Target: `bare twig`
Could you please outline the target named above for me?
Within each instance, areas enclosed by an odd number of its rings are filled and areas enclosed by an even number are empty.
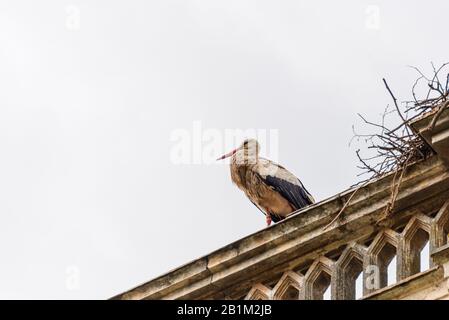
[[[409,127],[410,122],[428,112],[436,110],[428,129],[433,130],[440,116],[449,106],[449,72],[444,78],[444,84],[439,80],[443,78],[440,74],[449,63],[443,64],[437,69],[432,62],[432,75],[427,75],[416,67],[411,67],[420,74],[413,84],[412,89],[413,101],[405,102],[405,107],[401,108],[397,99],[386,80],[382,79],[386,89],[393,101],[394,108],[390,111],[387,105],[385,109],[380,123],[369,120],[362,115],[358,115],[366,126],[372,128],[374,132],[359,134],[353,125],[354,135],[350,142],[350,146],[353,141],[363,142],[367,145],[364,151],[370,153],[365,156],[359,148],[355,151],[360,164],[358,167],[363,171],[357,176],[369,174],[368,178],[358,183],[353,191],[338,213],[324,229],[326,229],[340,218],[358,191],[370,181],[392,173],[391,194],[384,213],[384,218],[388,217],[393,211],[405,173],[409,164],[429,157],[434,151],[416,134]],[[424,97],[420,99],[416,90],[426,81],[423,93]],[[393,118],[395,124],[392,130],[388,125],[387,118]]]
[[[433,117],[431,122],[426,130],[430,131],[430,132],[434,130],[435,127],[438,120],[442,114],[449,105],[449,101],[447,101],[442,105],[440,106],[438,111],[437,112],[434,117]]]
[[[329,224],[324,227],[324,231],[325,230],[331,226],[334,222],[338,220],[345,210],[350,203],[353,198],[358,191],[370,181],[366,181],[358,187],[353,191],[351,195],[345,203],[339,212],[335,217]]]

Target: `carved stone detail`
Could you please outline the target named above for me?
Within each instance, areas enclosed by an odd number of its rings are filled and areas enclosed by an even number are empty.
[[[300,292],[303,286],[304,276],[292,271],[286,271],[283,275],[274,288],[273,287],[272,294],[273,300],[298,300],[300,296]]]
[[[351,300],[355,299],[355,292],[356,279],[363,271],[363,263],[367,252],[367,248],[359,244],[353,242],[347,246],[338,260],[335,265],[335,279],[332,288],[334,297],[338,300]]]
[[[323,256],[315,260],[307,272],[304,278],[304,283],[303,298],[306,300],[322,300],[324,294],[326,290],[331,284],[331,280],[334,273],[334,267],[335,263],[330,259],[324,256]]]
[[[254,285],[245,298],[245,300],[270,300],[271,296],[271,290],[262,284],[259,283]]]
[[[364,295],[365,295],[388,285],[388,266],[393,259],[397,254],[397,250],[399,243],[399,234],[390,229],[386,229],[378,233],[369,247],[367,253],[364,263]],[[374,275],[376,277],[374,285],[368,287],[367,284],[371,280],[368,278],[374,276],[366,272],[371,266],[377,267],[377,270],[373,269],[372,271],[375,271]],[[397,272],[397,274],[397,280],[399,277]]]
[[[422,214],[417,214],[410,219],[405,228],[401,234],[398,253],[398,259],[399,281],[420,272],[421,261],[420,258],[420,253],[429,240],[431,229],[432,219]]]

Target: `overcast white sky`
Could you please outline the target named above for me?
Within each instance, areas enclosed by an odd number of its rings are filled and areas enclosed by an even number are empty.
[[[231,182],[227,165],[176,164],[171,157],[173,133],[182,130],[193,134],[194,121],[199,121],[203,129],[244,129],[277,130],[279,161],[299,177],[318,201],[343,190],[357,181],[356,159],[353,148],[348,147],[357,111],[372,117],[379,115],[390,101],[380,79],[386,77],[399,99],[409,98],[411,85],[416,75],[407,65],[428,67],[431,60],[438,64],[448,59],[447,24],[448,1],[244,1],[240,0],[156,1],[47,1],[1,0],[0,5],[0,278],[0,298],[108,298],[264,227],[266,220]]]

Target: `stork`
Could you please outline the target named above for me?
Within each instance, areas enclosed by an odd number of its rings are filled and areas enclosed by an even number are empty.
[[[220,157],[216,160],[222,160],[232,156],[230,166],[231,178],[233,182],[238,188],[242,190],[249,199],[266,217],[267,226],[271,225],[272,221],[277,222],[284,219],[289,214],[299,209],[309,205],[315,202],[313,198],[303,185],[300,180],[286,169],[270,160],[259,157],[259,143],[254,139],[247,139],[242,143],[240,147]]]

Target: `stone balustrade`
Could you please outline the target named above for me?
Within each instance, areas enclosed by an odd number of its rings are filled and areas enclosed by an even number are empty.
[[[323,299],[324,292],[331,286],[331,299],[356,299],[356,280],[363,272],[363,295],[368,295],[387,286],[388,282],[388,266],[395,256],[397,260],[396,283],[426,270],[421,270],[421,252],[428,242],[431,252],[447,244],[449,231],[449,199],[435,214],[429,215],[418,213],[410,216],[406,225],[395,228],[385,228],[377,232],[373,239],[348,243],[341,253],[329,259],[325,254],[318,257],[307,267],[298,269],[304,271],[289,270],[284,273],[273,287],[256,282],[244,299],[256,299],[261,300],[276,299],[303,299],[316,300]],[[429,254],[429,264],[431,268],[436,265]]]

